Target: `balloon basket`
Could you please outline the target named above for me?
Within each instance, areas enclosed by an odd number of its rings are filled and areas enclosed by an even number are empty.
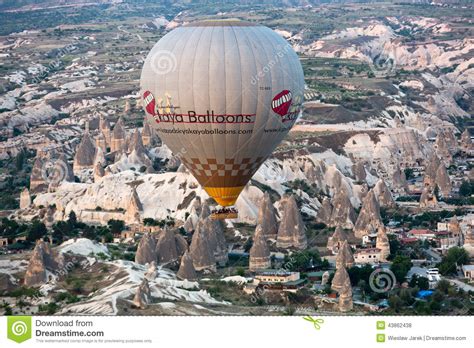
[[[236,208],[232,207],[223,207],[225,208],[221,208],[213,210],[210,215],[211,219],[215,220],[236,219],[238,216],[238,212]]]

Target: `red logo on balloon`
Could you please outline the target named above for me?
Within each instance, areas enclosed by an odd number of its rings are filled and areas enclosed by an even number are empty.
[[[292,102],[292,95],[290,91],[288,90],[283,90],[274,97],[272,101],[272,110],[276,113],[283,117],[287,114]]]
[[[151,115],[154,116],[156,115],[155,108],[155,99],[152,93],[148,91],[145,91],[143,95],[143,98],[146,111]]]

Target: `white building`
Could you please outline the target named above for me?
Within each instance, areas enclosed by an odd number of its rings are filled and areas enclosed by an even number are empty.
[[[369,248],[365,249],[358,249],[354,255],[354,259],[356,264],[376,264],[382,261],[381,252],[381,250],[377,248]]]

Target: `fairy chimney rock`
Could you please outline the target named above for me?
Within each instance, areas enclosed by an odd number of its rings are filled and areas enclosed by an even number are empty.
[[[255,271],[261,269],[266,269],[271,267],[270,251],[261,225],[257,225],[253,240],[253,244],[250,250],[250,254],[249,267],[250,271]]]
[[[264,236],[268,238],[276,239],[278,231],[277,215],[268,192],[265,192],[264,196],[260,204],[258,216],[257,221],[257,225],[261,226]]]
[[[277,236],[277,242],[276,244],[278,248],[295,248],[301,250],[307,248],[307,240],[305,232],[305,227],[298,207],[294,195],[283,197],[281,202],[283,210]]]
[[[135,262],[139,264],[150,264],[157,261],[156,246],[156,240],[153,234],[146,232],[140,240],[138,246],[135,258]]]
[[[372,188],[364,199],[361,210],[355,224],[354,229],[355,236],[358,238],[362,238],[363,236],[376,233],[377,229],[382,223],[382,219],[380,213],[380,207],[375,195],[374,191]]]
[[[187,252],[186,252],[181,259],[180,265],[179,269],[177,273],[177,277],[182,280],[194,281],[197,280],[197,275],[193,264],[193,260],[189,253]]]

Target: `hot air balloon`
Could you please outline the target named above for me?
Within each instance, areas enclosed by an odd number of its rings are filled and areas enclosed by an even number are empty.
[[[173,30],[160,39],[148,54],[141,73],[141,93],[146,119],[157,132],[161,139],[182,162],[207,192],[222,208],[225,217],[234,216],[235,212],[233,206],[242,190],[254,174],[290,130],[300,113],[303,99],[304,85],[303,71],[297,55],[288,43],[274,31],[264,26],[239,20],[210,20],[186,24]]]

